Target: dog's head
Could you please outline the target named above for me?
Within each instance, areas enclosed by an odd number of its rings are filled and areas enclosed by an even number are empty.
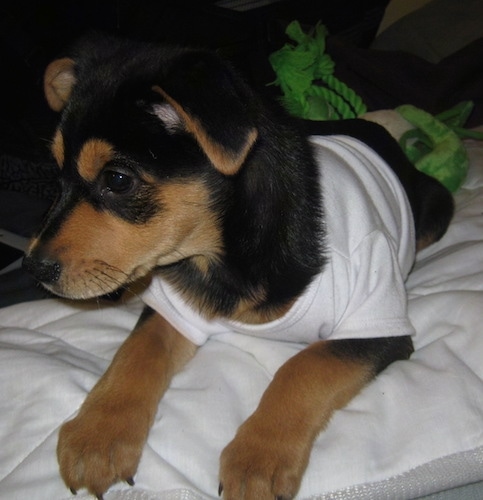
[[[220,258],[224,251],[221,225],[222,209],[230,195],[230,181],[241,169],[257,138],[257,128],[251,92],[220,59],[210,52],[158,47],[112,39],[95,39],[82,42],[70,55],[52,62],[45,72],[44,86],[46,98],[51,108],[62,113],[59,125],[52,142],[52,152],[60,169],[61,194],[49,212],[42,228],[33,238],[24,261],[25,267],[47,288],[57,294],[72,298],[87,298],[109,293],[133,281],[159,266],[167,266],[185,259],[198,259],[200,269],[208,260]]]

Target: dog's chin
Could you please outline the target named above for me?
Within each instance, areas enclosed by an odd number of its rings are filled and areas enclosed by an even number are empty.
[[[125,276],[125,280],[110,280],[110,281],[94,279],[91,275],[89,281],[81,276],[76,278],[66,275],[62,275],[58,281],[51,283],[40,283],[43,287],[51,293],[59,297],[72,300],[85,300],[97,298],[105,298],[110,299],[119,295],[134,281],[141,277],[136,274]]]
[[[120,285],[115,287],[95,290],[87,288],[78,289],[74,287],[69,287],[67,288],[60,285],[42,284],[42,286],[51,293],[59,297],[72,300],[86,300],[96,298],[116,299],[121,295],[125,285]]]

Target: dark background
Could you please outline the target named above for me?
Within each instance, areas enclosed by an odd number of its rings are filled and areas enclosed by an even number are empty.
[[[45,66],[66,46],[85,32],[94,29],[142,40],[177,43],[215,48],[237,65],[252,83],[263,87],[275,78],[268,64],[268,55],[283,45],[285,26],[295,19],[310,27],[320,20],[328,27],[331,34],[341,36],[351,43],[361,46],[367,45],[372,39],[389,0],[322,1],[304,0],[283,0],[271,5],[243,12],[217,7],[215,0],[114,0],[94,1],[51,0],[47,1],[20,0],[13,2],[3,2],[0,8],[2,86],[3,90],[0,95],[0,151],[29,158],[45,157],[44,141],[49,136],[52,118],[43,101],[41,81]]]

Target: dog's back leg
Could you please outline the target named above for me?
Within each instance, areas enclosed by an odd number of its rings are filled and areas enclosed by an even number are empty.
[[[437,241],[445,234],[453,215],[454,209],[454,202],[452,194],[441,184],[431,177],[419,171],[417,177],[415,184],[415,193],[418,208],[415,214],[415,219],[417,252]]]

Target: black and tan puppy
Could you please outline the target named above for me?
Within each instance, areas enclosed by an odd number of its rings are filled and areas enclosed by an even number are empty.
[[[209,335],[228,330],[274,338],[306,342],[308,346],[279,369],[255,412],[241,427],[221,455],[220,491],[227,500],[291,499],[297,493],[316,435],[325,428],[333,412],[354,397],[374,376],[392,362],[410,357],[412,328],[407,317],[404,281],[413,263],[415,250],[443,236],[452,214],[452,197],[436,182],[413,169],[391,138],[377,125],[360,121],[312,124],[304,131],[276,108],[267,105],[216,55],[208,51],[163,47],[98,37],[79,42],[66,57],[50,63],[45,74],[45,95],[52,109],[63,113],[51,147],[60,169],[61,193],[27,252],[24,265],[46,288],[63,297],[81,299],[108,294],[154,271],[153,283],[143,296],[147,305],[137,325],[74,419],[64,424],[59,435],[58,456],[62,478],[73,491],[84,487],[99,497],[117,480],[131,483],[160,400],[174,374],[183,367]]]

